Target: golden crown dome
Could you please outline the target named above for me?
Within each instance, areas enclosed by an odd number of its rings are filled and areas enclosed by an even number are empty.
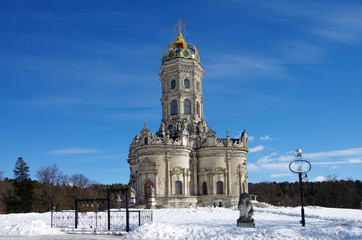
[[[198,51],[194,45],[192,44],[187,44],[183,37],[181,33],[181,26],[186,24],[185,22],[181,24],[181,19],[179,19],[179,24],[175,25],[174,28],[179,27],[179,33],[175,41],[170,44],[163,50],[162,57],[162,63],[169,60],[177,58],[181,58],[194,59],[198,62],[200,63],[200,59],[199,56]],[[168,51],[165,53],[167,49],[168,47]]]

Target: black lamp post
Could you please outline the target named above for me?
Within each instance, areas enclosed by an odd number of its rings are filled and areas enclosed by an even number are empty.
[[[301,222],[302,226],[305,226],[305,219],[303,201],[303,192],[302,183],[303,178],[307,177],[307,171],[308,173],[311,169],[311,165],[308,161],[300,159],[302,158],[302,150],[300,149],[296,149],[298,150],[294,151],[294,156],[298,159],[293,161],[289,164],[289,168],[293,173],[297,173],[299,177],[300,188],[301,196],[301,215],[302,219]]]

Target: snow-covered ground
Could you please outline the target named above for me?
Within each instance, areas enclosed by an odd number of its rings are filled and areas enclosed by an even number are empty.
[[[306,222],[306,226],[302,227],[300,223],[300,208],[268,207],[270,208],[254,208],[255,228],[240,228],[236,226],[236,221],[239,216],[239,212],[234,209],[204,207],[206,208],[166,209],[162,209],[154,210],[154,222],[143,225],[124,235],[123,238],[132,239],[358,239],[362,239],[362,214],[361,210],[346,209],[338,209],[315,207],[305,207]],[[38,213],[29,213],[27,214],[16,214],[0,215],[0,240],[5,239],[37,239],[41,240],[48,239],[120,239],[120,236],[67,234],[63,233],[56,229],[50,227],[50,213],[36,214]]]

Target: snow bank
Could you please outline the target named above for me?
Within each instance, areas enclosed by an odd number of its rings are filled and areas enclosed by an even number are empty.
[[[254,217],[257,228],[240,228],[236,226],[236,221],[239,217],[239,213],[236,209],[214,208],[202,208],[196,209],[192,208],[182,209],[159,209],[154,211],[154,222],[144,225],[125,235],[126,238],[135,239],[242,239],[347,239],[362,239],[362,218],[362,214],[359,210],[318,208],[306,208],[306,227],[302,227],[299,222],[300,218],[300,208],[285,208],[273,207],[271,208],[255,208],[255,212]]]
[[[122,239],[220,239],[224,240],[231,239],[347,239],[362,239],[362,214],[360,210],[346,209],[338,209],[315,207],[305,207],[306,222],[306,226],[302,227],[300,223],[300,207],[294,208],[277,207],[263,208],[254,208],[255,212],[254,216],[256,228],[240,228],[236,226],[236,221],[239,216],[239,212],[235,209],[218,208],[204,207],[206,208],[166,209],[158,209],[154,210],[154,222],[143,225],[124,235]],[[5,239],[24,239],[28,240],[32,239],[36,240],[55,239],[111,239],[115,238],[120,239],[120,236],[105,236],[70,234],[65,234],[56,229],[50,227],[50,213],[39,214],[35,213],[17,214],[0,215],[0,240]]]
[[[52,235],[56,235],[63,234],[57,229],[51,228],[50,223],[50,213],[41,213],[43,214],[35,213],[29,213],[27,214],[14,214],[0,215],[0,235],[8,235],[12,236],[16,235],[21,236],[31,236]]]

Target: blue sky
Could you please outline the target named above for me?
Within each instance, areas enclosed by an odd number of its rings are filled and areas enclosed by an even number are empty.
[[[197,46],[205,73],[203,81],[204,113],[207,123],[215,129],[219,138],[225,138],[227,129],[232,137],[238,137],[245,128],[250,136],[248,160],[249,182],[274,181],[296,181],[298,177],[289,171],[288,164],[293,158],[293,150],[303,148],[303,158],[313,163],[309,179],[321,180],[331,174],[344,179],[361,179],[362,165],[362,95],[362,4],[355,1],[191,1],[174,2],[154,1],[30,1],[4,0],[0,4],[0,169],[5,177],[12,177],[16,160],[20,155],[29,164],[32,179],[39,168],[56,163],[65,174],[82,173],[92,180],[102,183],[127,183],[129,179],[129,167],[126,161],[131,141],[146,122],[153,133],[158,130],[161,118],[161,84],[158,76],[162,51],[175,37],[173,27],[179,17],[187,21],[185,38]]]

